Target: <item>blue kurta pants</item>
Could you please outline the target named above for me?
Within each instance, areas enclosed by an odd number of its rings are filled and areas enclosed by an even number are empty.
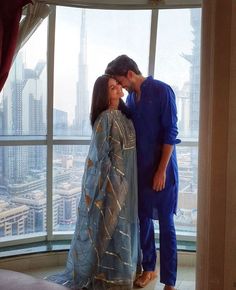
[[[176,282],[177,268],[177,256],[176,237],[174,223],[174,213],[160,207],[158,210],[159,220],[159,228],[160,234],[159,238],[160,242],[160,282],[166,285],[170,285],[174,286]],[[142,265],[144,271],[154,271],[156,263],[156,251],[153,220],[150,218],[143,215],[139,212],[140,226],[140,231],[141,247],[143,255],[143,260]]]

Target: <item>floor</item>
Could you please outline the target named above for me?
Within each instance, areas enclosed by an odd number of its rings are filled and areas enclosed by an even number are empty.
[[[178,267],[178,273],[176,286],[177,290],[194,290],[195,288],[195,268],[193,267]],[[54,273],[63,271],[64,268],[60,266],[57,267],[54,267],[31,270],[24,271],[24,273],[28,274],[34,276],[32,277],[42,278],[49,275]],[[147,287],[141,289],[148,290],[162,290],[164,285],[160,284],[158,277],[157,279],[151,282]]]

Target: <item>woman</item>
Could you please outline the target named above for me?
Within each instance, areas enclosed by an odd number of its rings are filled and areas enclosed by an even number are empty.
[[[94,289],[98,290],[109,289],[119,289],[126,290],[131,289],[135,278],[139,255],[138,236],[137,194],[136,165],[135,132],[131,121],[117,108],[125,108],[124,104],[121,99],[123,93],[121,85],[114,79],[107,75],[102,75],[95,81],[93,92],[90,118],[93,130],[91,143],[85,165],[83,178],[81,199],[79,205],[77,223],[68,258],[64,275],[56,275],[50,279],[69,287],[77,289]]]

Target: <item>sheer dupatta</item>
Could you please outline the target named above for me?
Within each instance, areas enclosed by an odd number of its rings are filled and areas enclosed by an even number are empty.
[[[61,276],[59,281],[57,275],[50,279],[75,289],[79,289],[83,288],[92,290],[115,289],[128,290],[132,288],[139,256],[139,239],[137,205],[136,155],[135,144],[135,133],[131,122],[119,111],[110,112],[106,111],[100,115],[94,126],[93,134],[87,159],[86,161],[82,184],[82,193],[78,209],[78,215],[76,227],[69,254],[65,274]]]

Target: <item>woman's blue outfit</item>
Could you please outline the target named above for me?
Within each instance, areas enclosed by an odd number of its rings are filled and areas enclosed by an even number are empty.
[[[65,273],[52,276],[47,279],[74,289],[87,289],[91,290],[116,289],[128,290],[132,289],[133,281],[135,277],[138,263],[139,251],[138,199],[137,192],[136,149],[135,131],[131,120],[127,119],[125,115],[118,110],[106,110],[99,116],[94,125],[92,138],[88,155],[86,161],[82,184],[82,192],[78,210],[78,216],[74,235],[68,257]]]
[[[160,241],[160,281],[165,284],[174,286],[176,281],[177,265],[177,252],[175,228],[173,218],[176,212],[178,191],[178,173],[175,144],[181,142],[176,137],[178,133],[177,126],[177,113],[174,93],[170,86],[149,76],[144,81],[141,86],[141,95],[140,100],[136,103],[135,96],[135,92],[129,94],[126,101],[129,108],[136,132],[137,148],[138,182],[138,208],[140,223],[140,235],[143,258],[142,266],[144,271],[154,271],[156,263],[156,250],[155,245],[153,219],[159,219]],[[166,172],[166,181],[165,188],[161,191],[157,192],[152,189],[153,179],[161,158],[163,144],[167,144],[174,145],[174,149],[168,164]]]

